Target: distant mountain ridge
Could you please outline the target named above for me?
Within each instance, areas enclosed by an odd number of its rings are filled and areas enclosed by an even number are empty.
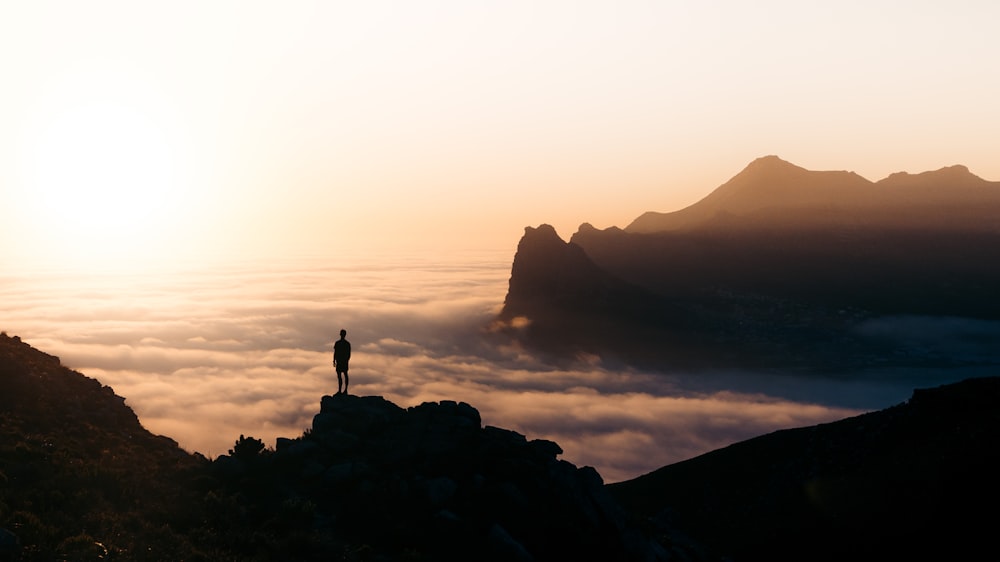
[[[989,182],[974,175],[964,166],[957,165],[918,174],[899,172],[877,182],[872,182],[853,172],[839,171],[809,171],[772,155],[754,160],[741,172],[704,198],[689,207],[670,213],[646,212],[623,229],[630,233],[672,232],[735,226],[746,228],[814,227],[841,224],[864,224],[916,228],[1000,228],[1000,221],[995,213],[1000,209],[1000,182]],[[958,208],[967,210],[961,217],[948,216]],[[976,219],[969,225],[968,218]]]
[[[849,171],[813,172],[771,156],[759,159],[696,204],[672,213],[646,212],[625,228],[596,229],[585,222],[566,244],[551,231],[543,247],[528,228],[515,256],[507,299],[498,318],[506,333],[527,347],[565,357],[587,352],[652,368],[731,367],[843,370],[894,365],[965,364],[969,358],[938,349],[931,358],[908,343],[871,337],[864,324],[883,317],[961,317],[1000,322],[1000,304],[993,291],[1000,283],[1000,183],[981,180],[961,165],[919,174],[898,173],[876,183]],[[582,284],[611,277],[615,284],[605,283],[600,314]],[[585,267],[565,267],[561,254],[573,254]],[[985,337],[1000,347],[1000,336],[990,332]],[[987,361],[1000,362],[1000,351]]]

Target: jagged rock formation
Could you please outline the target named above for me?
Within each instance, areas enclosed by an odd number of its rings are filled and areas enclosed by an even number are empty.
[[[365,549],[389,559],[410,558],[433,560],[555,560],[596,558],[604,560],[652,560],[666,556],[665,552],[628,525],[623,512],[606,492],[600,475],[591,467],[580,468],[557,458],[562,449],[552,441],[530,440],[512,431],[482,425],[478,411],[468,404],[445,401],[403,409],[377,396],[324,395],[311,431],[297,439],[280,439],[274,452],[224,456],[215,461],[216,472],[224,482],[237,482],[250,499],[249,510],[262,514],[281,512],[282,506],[308,506],[313,532],[326,532],[349,545],[323,548]],[[319,553],[304,551],[296,553],[309,559]]]
[[[997,519],[994,509],[1000,499],[1000,483],[995,476],[1000,457],[996,444],[1000,441],[1000,379],[993,376],[915,392],[908,402],[880,411],[817,426],[775,432],[663,468],[630,481],[608,486],[624,506],[648,518],[651,524],[668,523],[672,532],[684,531],[711,548],[710,558],[740,560],[806,560],[977,559],[996,548],[993,540]]]
[[[566,356],[585,350],[647,367],[678,368],[704,367],[785,368],[843,371],[869,367],[967,363],[967,358],[938,353],[931,359],[893,341],[868,337],[863,323],[886,316],[961,317],[1000,321],[1000,302],[991,295],[1000,278],[1000,183],[981,180],[960,165],[918,175],[896,174],[875,184],[851,172],[812,172],[770,156],[758,160],[697,204],[673,213],[645,213],[625,229],[597,230],[585,222],[562,249],[589,263],[587,268],[567,267],[556,257],[561,241],[552,231],[545,239],[529,229],[519,245],[501,321],[517,316],[533,329],[509,332],[526,346]],[[610,277],[617,283],[601,283],[600,302],[609,303],[596,312],[591,291],[571,290]],[[594,338],[593,325],[613,325],[616,336],[606,341]],[[550,287],[564,288],[557,303]]]
[[[578,244],[564,242],[549,224],[536,228],[527,227],[514,259],[508,292],[499,319],[503,331],[539,349],[551,352],[555,360],[562,355],[572,356],[578,352],[595,354],[604,353],[606,358],[620,352],[635,357],[669,345],[677,355],[686,351],[692,343],[685,336],[694,318],[686,310],[647,290],[622,280],[597,266]]]

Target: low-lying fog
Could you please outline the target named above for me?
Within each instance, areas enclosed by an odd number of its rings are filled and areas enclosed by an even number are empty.
[[[331,363],[333,342],[342,327],[353,345],[350,392],[360,395],[381,395],[403,407],[446,399],[469,402],[481,412],[484,423],[559,442],[568,462],[596,467],[607,482],[621,481],[729,444],[776,430],[827,422],[905,401],[914,387],[933,386],[968,376],[957,372],[879,373],[833,378],[744,373],[700,374],[609,371],[586,363],[572,370],[552,369],[526,353],[485,337],[482,330],[503,303],[513,255],[507,252],[447,256],[311,260],[243,264],[140,274],[81,274],[35,271],[0,275],[0,297],[4,305],[1,329],[62,360],[63,364],[111,386],[135,410],[146,429],[176,439],[183,448],[213,457],[227,452],[241,433],[260,438],[273,447],[276,436],[295,437],[311,425],[322,395],[335,393],[338,384]],[[863,328],[892,332],[891,324],[874,323]]]

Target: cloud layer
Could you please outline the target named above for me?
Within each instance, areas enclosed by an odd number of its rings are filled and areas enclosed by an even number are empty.
[[[590,365],[558,370],[483,331],[504,300],[510,255],[494,254],[441,258],[366,259],[335,267],[315,261],[217,266],[146,274],[86,275],[54,272],[6,273],[0,278],[0,297],[5,304],[0,328],[59,358],[66,365],[115,388],[149,430],[174,438],[186,449],[212,456],[226,453],[241,433],[257,437],[272,445],[277,436],[296,437],[311,425],[322,395],[336,391],[336,377],[331,366],[332,344],[343,327],[354,347],[351,369],[352,393],[384,396],[404,407],[445,399],[465,401],[480,409],[484,422],[560,443],[569,462],[596,467],[607,481],[619,481],[742,440],[779,429],[823,423],[904,400],[913,388],[913,377],[881,376],[830,380],[733,372],[694,376],[679,373],[612,372]],[[926,382],[936,383],[940,377],[932,373]]]

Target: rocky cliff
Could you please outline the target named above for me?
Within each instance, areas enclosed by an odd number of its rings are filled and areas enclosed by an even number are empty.
[[[479,412],[469,404],[444,401],[404,409],[377,396],[324,395],[311,430],[297,439],[279,439],[273,452],[258,446],[215,459],[215,473],[228,493],[237,493],[250,521],[263,528],[282,524],[275,517],[285,511],[302,511],[303,523],[311,529],[313,544],[292,545],[300,556],[321,559],[324,551],[362,548],[387,559],[415,558],[433,560],[556,560],[596,558],[604,560],[653,560],[666,557],[667,552],[636,530],[606,490],[599,474],[592,467],[579,468],[557,457],[563,452],[555,442],[529,439],[515,432],[481,424]],[[329,545],[316,537],[329,536]]]
[[[501,331],[534,350],[547,353],[553,361],[585,355],[601,356],[608,361],[620,356],[632,359],[653,358],[668,350],[675,358],[691,355],[695,342],[688,336],[696,318],[690,311],[666,298],[625,280],[597,265],[578,244],[563,241],[549,224],[535,228],[527,227],[514,257],[508,291],[497,324]]]

